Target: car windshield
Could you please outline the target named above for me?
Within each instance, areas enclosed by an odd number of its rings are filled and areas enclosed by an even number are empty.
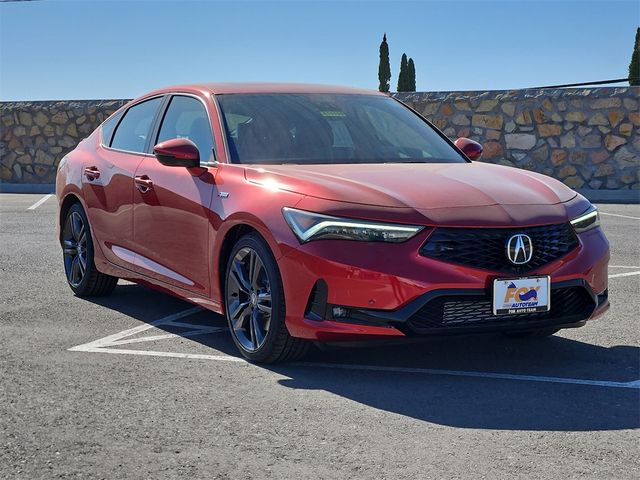
[[[427,123],[409,109],[387,96],[360,94],[290,94],[277,93],[273,94],[225,94],[216,96],[222,112],[232,163],[263,164],[418,163],[463,163],[467,160],[453,148]]]

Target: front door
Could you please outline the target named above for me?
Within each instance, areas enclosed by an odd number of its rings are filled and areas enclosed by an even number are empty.
[[[155,157],[146,157],[135,172],[135,186],[133,203],[134,241],[136,248],[136,267],[139,272],[175,286],[206,296],[210,295],[209,276],[209,209],[214,188],[215,167],[208,167],[214,148],[211,124],[203,103],[195,97],[183,95],[173,95],[164,114],[153,144],[174,138],[188,138],[196,144],[200,152],[201,164],[207,169],[204,174],[198,175],[184,167],[170,167],[160,164]]]

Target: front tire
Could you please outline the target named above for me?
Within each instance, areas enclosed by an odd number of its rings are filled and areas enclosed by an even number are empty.
[[[98,271],[94,262],[94,247],[87,217],[81,205],[76,202],[67,212],[62,232],[62,243],[65,272],[68,284],[77,296],[83,297],[104,296],[110,294],[116,286],[118,279]]]
[[[249,234],[242,237],[233,248],[228,259],[225,277],[225,312],[234,343],[244,357],[252,362],[263,363],[273,363],[292,360],[302,357],[308,349],[308,342],[291,336],[285,324],[285,315],[286,309],[282,281],[277,264],[268,246],[258,234]]]

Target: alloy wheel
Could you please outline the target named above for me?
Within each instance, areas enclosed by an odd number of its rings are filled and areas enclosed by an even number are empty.
[[[84,278],[87,267],[87,235],[85,223],[82,217],[77,211],[73,211],[67,218],[63,232],[63,247],[65,270],[69,283],[74,287],[78,287]]]
[[[226,304],[228,317],[232,328],[232,332],[243,348],[250,352],[257,351],[265,342],[271,324],[272,312],[271,286],[267,271],[262,260],[256,251],[248,247],[244,247],[238,251],[231,261],[232,263],[228,271]]]

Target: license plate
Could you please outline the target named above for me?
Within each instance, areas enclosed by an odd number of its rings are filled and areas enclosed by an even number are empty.
[[[493,315],[508,315],[541,312],[550,310],[550,276],[539,276],[537,277],[529,277],[510,279],[498,279],[494,280],[493,296]]]

